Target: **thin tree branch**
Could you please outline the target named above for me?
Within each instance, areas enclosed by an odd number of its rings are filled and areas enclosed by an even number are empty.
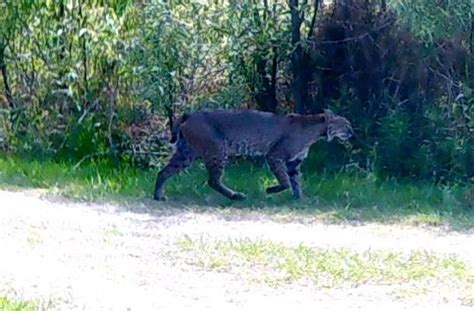
[[[263,0],[264,5],[263,20],[266,21],[267,21],[268,17],[268,0]]]
[[[276,45],[274,45],[273,50],[272,68],[271,77],[271,85],[272,91],[276,93],[277,74],[278,68],[278,49]]]
[[[315,0],[314,5],[314,11],[311,22],[308,34],[308,40],[310,39],[313,34],[316,21],[318,11],[319,7],[320,0]]]

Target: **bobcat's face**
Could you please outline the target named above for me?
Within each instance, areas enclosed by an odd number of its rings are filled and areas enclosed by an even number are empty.
[[[349,139],[354,136],[354,132],[350,122],[346,118],[336,115],[327,109],[325,112],[327,117],[328,126],[327,131],[327,137],[328,141],[332,141],[335,137],[339,139],[344,141]]]

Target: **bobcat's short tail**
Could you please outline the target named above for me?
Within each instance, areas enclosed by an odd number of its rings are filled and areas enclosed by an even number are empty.
[[[188,116],[188,114],[184,114],[179,118],[175,121],[174,120],[172,115],[170,114],[167,116],[169,117],[169,121],[171,133],[171,137],[170,141],[173,145],[178,139],[180,134],[180,126],[187,120]]]

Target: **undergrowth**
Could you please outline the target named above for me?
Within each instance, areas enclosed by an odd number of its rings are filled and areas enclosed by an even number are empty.
[[[266,167],[254,165],[246,162],[229,166],[226,170],[224,182],[232,188],[246,193],[249,197],[243,202],[232,202],[209,188],[207,184],[207,174],[202,164],[198,163],[183,173],[169,180],[166,191],[170,203],[151,202],[156,171],[141,169],[124,164],[116,167],[105,161],[94,161],[75,167],[72,163],[30,160],[4,156],[0,158],[0,187],[5,189],[20,188],[42,188],[51,193],[78,200],[136,202],[137,200],[148,201],[150,205],[168,204],[177,205],[191,205],[197,207],[230,207],[242,209],[258,209],[272,213],[280,211],[292,213],[317,215],[324,219],[338,222],[347,220],[362,221],[405,222],[412,224],[449,225],[454,228],[464,229],[474,227],[474,210],[471,205],[472,187],[462,184],[438,185],[427,183],[406,182],[388,179],[383,180],[370,173],[346,170],[337,174],[312,173],[306,169],[302,181],[304,197],[301,201],[296,202],[292,200],[290,191],[275,195],[265,195],[265,188],[276,183],[275,179]]]

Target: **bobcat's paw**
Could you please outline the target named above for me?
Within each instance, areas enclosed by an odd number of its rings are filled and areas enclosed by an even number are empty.
[[[302,194],[300,193],[293,193],[292,197],[294,198],[292,199],[297,201],[302,199]]]
[[[232,193],[231,199],[234,200],[244,200],[246,197],[246,195],[242,193],[236,192],[233,195]]]
[[[269,194],[273,194],[281,192],[289,188],[288,186],[277,185],[277,186],[268,187],[266,190],[266,193]]]
[[[155,193],[154,198],[154,200],[158,201],[162,201],[163,202],[167,201],[167,197],[163,195],[156,195]]]

